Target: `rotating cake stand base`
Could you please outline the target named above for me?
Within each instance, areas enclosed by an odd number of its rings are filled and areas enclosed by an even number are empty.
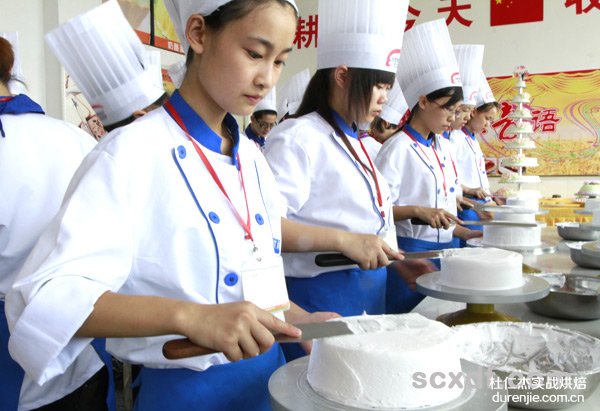
[[[441,315],[437,318],[437,320],[449,326],[483,322],[500,322],[504,321],[513,322],[520,322],[520,319],[495,311],[493,304],[467,304],[466,309],[461,310],[454,312]]]
[[[543,298],[549,294],[550,288],[549,284],[541,278],[527,274],[523,276],[523,283],[521,287],[504,290],[473,290],[453,288],[440,284],[440,271],[421,275],[417,280],[417,291],[425,295],[440,299],[467,303],[466,309],[440,316],[438,320],[448,325],[455,325],[479,322],[504,321],[520,321],[520,320],[495,311],[494,304],[506,304],[533,301]]]

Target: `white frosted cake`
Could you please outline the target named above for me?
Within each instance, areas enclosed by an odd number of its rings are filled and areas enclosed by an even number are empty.
[[[541,231],[542,227],[539,223],[536,227],[517,227],[511,226],[507,227],[497,226],[484,226],[483,233],[483,237],[482,241],[484,245],[501,248],[506,247],[535,247],[541,245]],[[507,209],[507,212],[496,211],[494,214],[494,219],[500,221],[506,221],[536,223],[535,212],[519,213]]]
[[[312,389],[325,398],[347,406],[365,408],[412,408],[444,404],[460,396],[463,390],[455,384],[451,387],[434,388],[428,382],[433,373],[447,375],[461,373],[460,359],[453,331],[442,323],[430,320],[418,314],[347,317],[333,321],[345,321],[356,334],[315,340],[309,360],[307,379]],[[428,381],[425,387],[415,386],[417,376],[421,376]]]
[[[522,268],[523,258],[521,254],[496,248],[462,248],[441,259],[441,269],[438,284],[454,288],[483,291],[503,290],[517,288],[523,285]]]
[[[519,119],[516,123],[509,126],[506,131],[509,134],[532,134],[533,132],[533,127],[531,122],[520,120]]]
[[[542,195],[538,192],[533,190],[524,190],[524,192],[516,192],[514,196],[506,198],[506,206],[512,206],[521,207],[529,209],[533,211],[539,211],[539,199]]]
[[[585,211],[587,211],[591,212],[598,209],[600,210],[600,198],[596,199],[597,198],[588,198],[585,202],[585,208],[584,206]]]
[[[517,104],[522,103],[530,103],[530,94],[525,92],[524,93],[516,95],[513,99],[512,102]]]
[[[592,216],[592,224],[595,225],[599,225],[600,227],[600,209],[597,209],[593,211]]]
[[[540,176],[524,175],[520,175],[517,173],[511,173],[507,174],[503,174],[500,179],[500,183],[540,183],[541,181]]]
[[[531,157],[527,157],[523,155],[513,155],[515,156],[507,157],[502,159],[502,165],[509,167],[535,167],[539,166],[537,158]]]
[[[511,113],[507,116],[511,119],[532,119],[532,115],[530,110],[526,108],[517,108]]]
[[[535,149],[536,145],[534,141],[527,137],[519,136],[521,137],[516,137],[515,139],[508,141],[505,144],[506,148],[511,149]]]

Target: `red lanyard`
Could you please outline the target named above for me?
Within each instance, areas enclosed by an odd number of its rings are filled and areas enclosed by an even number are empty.
[[[432,149],[436,158],[439,168],[442,174],[443,182],[443,187],[446,198],[448,194],[447,192],[447,188],[446,184],[445,173],[434,146],[432,146]],[[409,131],[405,129],[405,133],[417,144],[417,146],[430,163],[432,163],[428,156],[421,146],[421,145],[417,140]],[[455,171],[456,173],[456,168]]]
[[[12,100],[15,97],[13,96],[7,96],[9,97],[4,97],[0,98],[0,102],[4,102]]]
[[[383,209],[383,204],[381,190],[378,182],[377,173],[372,161],[361,139],[359,137],[358,140],[363,151],[367,158],[372,172],[371,173],[376,187],[377,199],[380,211],[382,217],[385,217],[385,212]],[[369,174],[368,170],[365,169],[366,174]]]
[[[185,124],[169,100],[164,106],[165,108],[184,132],[193,145],[196,151],[209,172],[214,181],[228,201],[233,212],[236,218],[245,231],[245,239],[250,239],[254,244],[254,240],[251,231],[251,223],[248,203],[242,170],[242,166],[239,155],[237,154],[236,158],[239,165],[238,172],[245,201],[246,209],[247,213],[246,218],[246,222],[244,222],[241,216],[233,204],[218,176],[208,159],[200,147],[190,135]]]

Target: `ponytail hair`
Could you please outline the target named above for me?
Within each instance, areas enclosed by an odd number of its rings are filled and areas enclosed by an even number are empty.
[[[11,43],[3,37],[0,37],[0,81],[3,85],[7,86],[9,81],[11,80],[11,73],[14,63],[15,58]]]

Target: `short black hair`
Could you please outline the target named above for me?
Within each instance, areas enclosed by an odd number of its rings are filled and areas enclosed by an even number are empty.
[[[494,101],[495,102],[486,103],[476,108],[477,111],[481,113],[482,112],[487,112],[491,110],[491,109],[495,107],[496,109],[500,110],[500,105],[498,102]]]
[[[259,119],[266,115],[273,115],[277,116],[277,112],[273,110],[266,109],[264,110],[260,110],[253,112],[252,116],[258,120]]]
[[[446,97],[451,97],[447,102],[440,106],[442,108],[448,108],[463,100],[463,92],[462,87],[447,87],[440,89],[436,90],[430,93],[425,96],[428,101],[434,101],[441,98]],[[407,123],[411,121],[419,110],[420,110],[418,101],[412,109]]]
[[[129,117],[109,125],[104,125],[104,129],[108,132],[113,130],[127,125],[131,123],[137,119],[132,113]],[[162,106],[168,99],[168,93],[163,93],[157,100],[147,107],[143,108],[149,111]]]

